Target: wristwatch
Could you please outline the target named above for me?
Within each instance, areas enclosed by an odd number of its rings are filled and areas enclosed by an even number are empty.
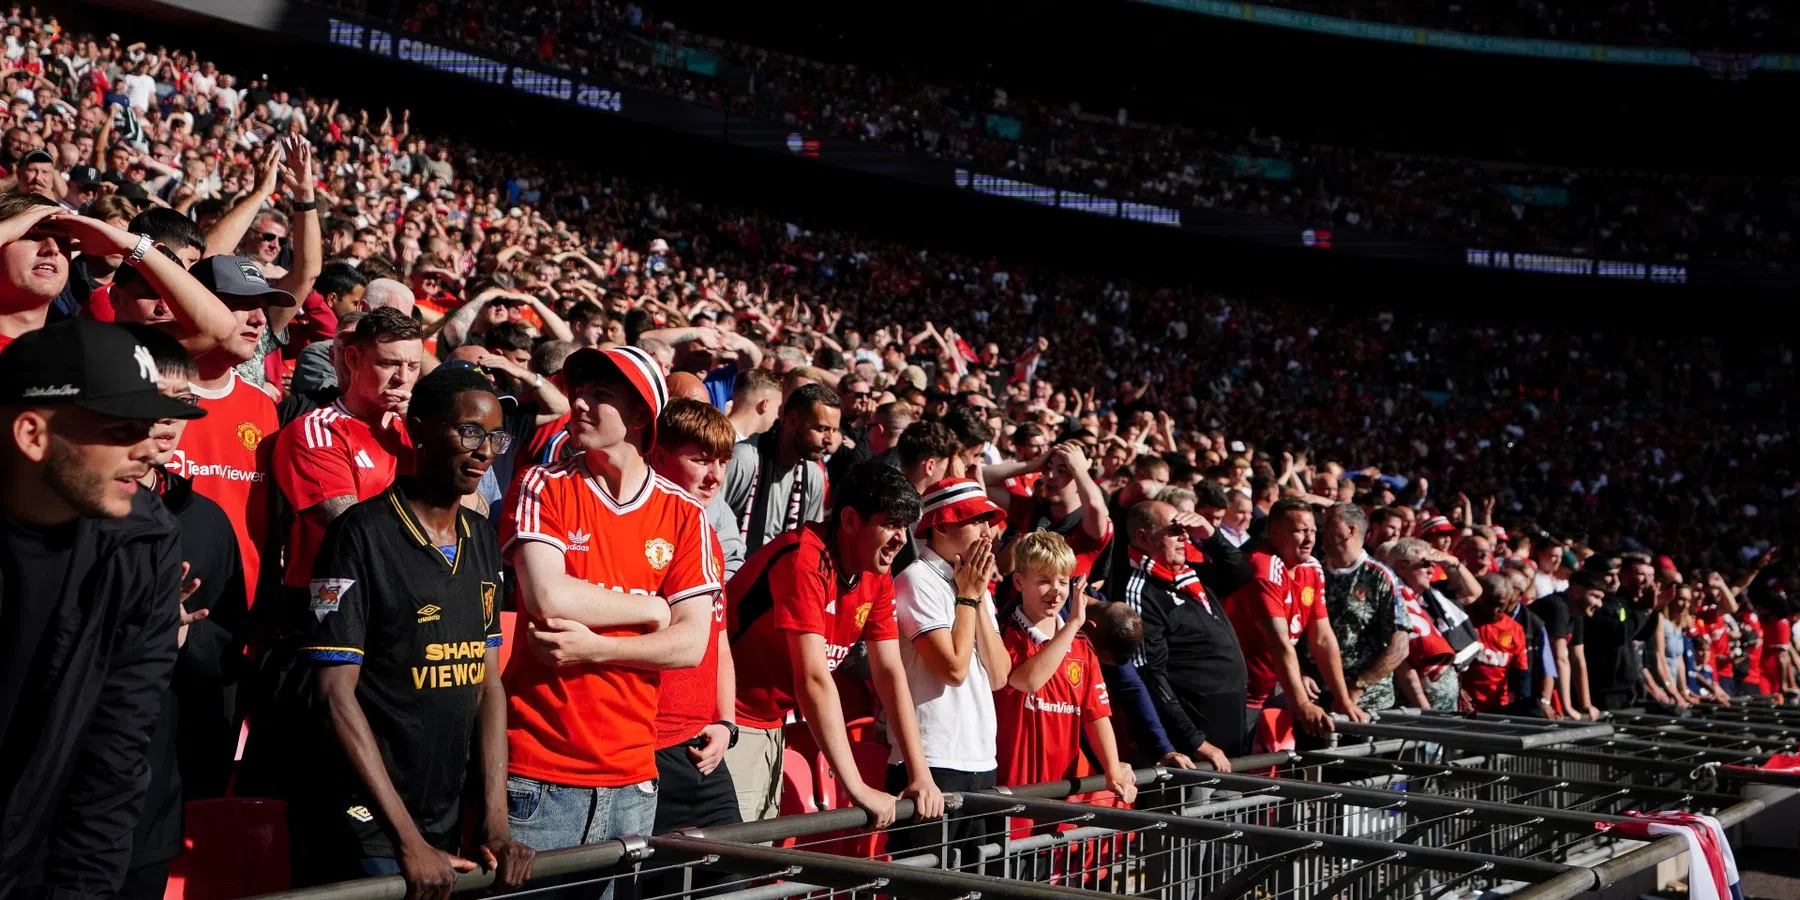
[[[123,262],[124,265],[136,267],[154,245],[154,240],[149,234],[139,235],[138,240],[132,251]]]
[[[739,738],[739,727],[733,722],[721,720],[715,723],[724,727],[729,733],[728,749],[734,748],[738,742]]]
[[[978,599],[974,599],[959,597],[955,601],[956,605],[978,609],[982,606],[982,601]]]
[[[541,390],[545,381],[540,373],[535,379],[533,385],[533,390]]]

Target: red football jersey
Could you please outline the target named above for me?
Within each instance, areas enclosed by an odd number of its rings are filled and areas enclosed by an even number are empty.
[[[1792,636],[1792,628],[1787,618],[1779,616],[1763,627],[1761,633],[1763,641],[1760,658],[1760,670],[1762,681],[1771,692],[1780,691],[1781,685],[1780,648],[1788,646]]]
[[[1316,561],[1309,559],[1296,566],[1289,567],[1264,543],[1245,553],[1254,577],[1227,600],[1227,611],[1243,651],[1247,674],[1246,705],[1258,709],[1280,683],[1279,655],[1267,633],[1266,620],[1279,617],[1289,622],[1288,639],[1296,645],[1310,623],[1328,618],[1324,596],[1323,571]]]
[[[213,392],[194,384],[193,389],[207,415],[189,424],[167,469],[192,480],[196,491],[219,504],[232,523],[242,560],[245,584],[251,601],[255,597],[262,549],[268,537],[270,476],[275,441],[268,439],[280,430],[276,407],[268,395],[232,372],[227,387]]]
[[[737,720],[740,725],[764,729],[781,727],[787,714],[798,709],[787,632],[818,634],[826,639],[829,666],[834,671],[859,639],[867,641],[898,640],[892,576],[863,571],[854,586],[846,589],[825,542],[821,523],[807,523],[797,530],[779,535],[746,560],[727,586],[727,619],[737,671]]]
[[[1763,677],[1761,665],[1764,649],[1761,642],[1765,632],[1759,617],[1746,605],[1740,607],[1737,616],[1740,628],[1741,639],[1746,647],[1746,674],[1742,681],[1758,693],[1767,693],[1767,687]]]
[[[723,591],[718,591],[713,596],[713,625],[702,660],[696,667],[663,671],[656,715],[657,748],[661,749],[692,739],[706,726],[720,720],[717,693],[719,674],[718,637],[725,633],[725,601]],[[715,571],[724,572],[724,554],[717,536],[714,532],[710,537]]]
[[[1511,704],[1515,698],[1511,694],[1508,674],[1513,671],[1529,670],[1526,634],[1522,626],[1510,616],[1498,615],[1493,622],[1476,627],[1477,636],[1484,649],[1475,654],[1467,668],[1461,673],[1460,682],[1476,711],[1498,711]]]
[[[1012,494],[1019,497],[1033,497],[1035,485],[1042,475],[1042,471],[1034,471],[1019,474],[1007,479],[1004,483],[1005,488]]]
[[[275,444],[273,464],[276,481],[296,513],[288,541],[284,585],[303,588],[310,582],[312,562],[323,539],[325,528],[311,517],[299,513],[333,497],[352,495],[360,502],[387,490],[399,472],[410,468],[410,443],[401,417],[395,417],[389,427],[373,426],[354,416],[341,401],[310,411],[283,428]]]
[[[993,695],[997,722],[998,784],[1007,786],[1031,784],[1072,777],[1081,754],[1081,731],[1084,723],[1111,717],[1109,696],[1094,649],[1086,636],[1078,634],[1055,674],[1036,693],[1028,695],[1007,685]],[[1002,625],[1001,636],[1014,667],[1023,663],[1051,639],[1027,621],[1021,609],[1016,608]]]
[[[631,496],[615,499],[580,457],[555,464],[530,467],[506,505],[499,535],[504,553],[525,541],[543,542],[562,551],[567,575],[614,591],[663,597],[671,605],[688,600],[707,602],[721,589],[716,543],[700,502],[653,471]],[[658,745],[655,723],[661,675],[659,671],[597,664],[553,669],[531,653],[513,653],[505,672],[511,773],[529,778],[578,787],[620,787],[657,778],[654,753]],[[596,630],[611,637],[646,634],[645,625]]]

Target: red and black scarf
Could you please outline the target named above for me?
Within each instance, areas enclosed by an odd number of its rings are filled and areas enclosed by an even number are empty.
[[[1167,584],[1173,592],[1199,602],[1208,613],[1214,612],[1211,602],[1193,567],[1185,563],[1173,569],[1155,560],[1135,547],[1129,549],[1129,558],[1131,565],[1151,579]]]

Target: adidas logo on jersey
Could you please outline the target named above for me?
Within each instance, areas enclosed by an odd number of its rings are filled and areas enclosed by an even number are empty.
[[[364,450],[358,450],[354,457],[355,462],[358,467],[372,469],[376,467],[372,460]]]
[[[567,550],[572,551],[589,551],[590,534],[578,528],[567,532],[566,535],[568,542]]]

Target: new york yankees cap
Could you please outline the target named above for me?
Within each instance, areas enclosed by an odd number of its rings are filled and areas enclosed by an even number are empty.
[[[0,405],[35,407],[72,405],[103,416],[128,420],[195,419],[207,414],[202,409],[162,394],[157,383],[158,369],[150,353],[124,328],[87,319],[68,319],[22,335],[0,352]]]

